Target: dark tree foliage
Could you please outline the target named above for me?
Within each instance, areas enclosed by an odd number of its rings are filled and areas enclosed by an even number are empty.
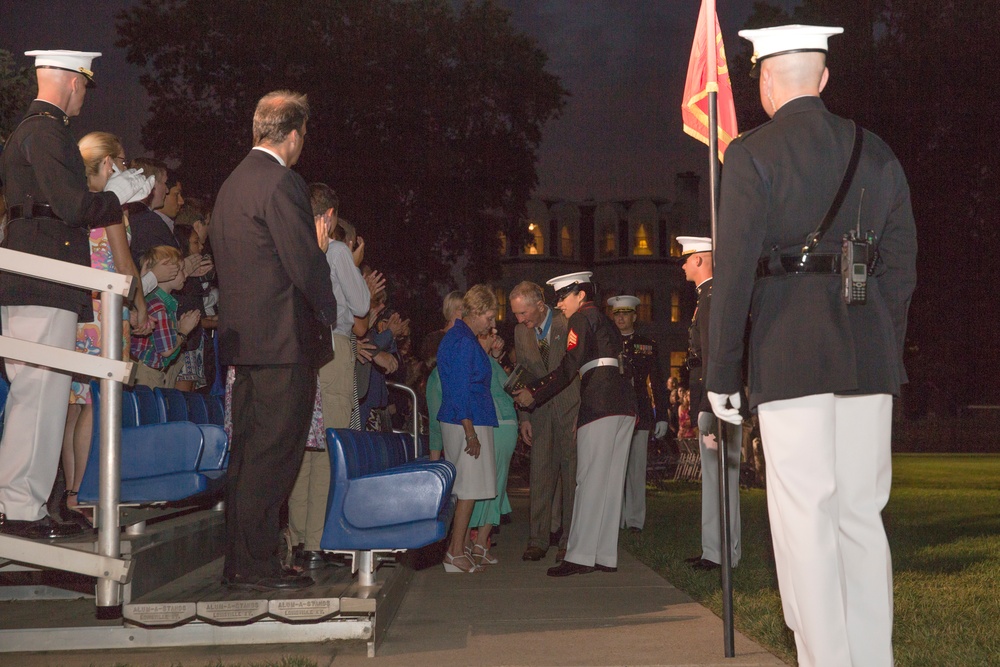
[[[145,0],[118,17],[119,46],[126,47],[129,61],[147,68],[141,80],[153,100],[151,120],[143,127],[143,143],[160,157],[180,160],[185,191],[213,195],[251,145],[251,119],[257,99],[269,90],[290,89],[308,93],[311,110],[305,149],[297,168],[307,180],[328,182],[341,195],[342,215],[356,224],[369,245],[371,263],[390,275],[391,301],[418,318],[425,309],[435,326],[439,303],[435,288],[450,285],[450,267],[461,253],[472,257],[468,278],[482,281],[498,276],[498,232],[517,235],[519,215],[536,181],[535,161],[543,125],[560,113],[566,94],[555,77],[544,70],[547,56],[528,38],[513,31],[508,13],[489,2],[468,2],[457,10],[449,0],[316,0],[307,4],[282,0]]]
[[[37,87],[33,74],[33,68],[23,67],[18,67],[12,54],[8,51],[0,49],[0,145],[2,145],[21,120],[28,106],[37,93]]]
[[[845,34],[831,38],[830,81],[822,96],[832,112],[855,120],[885,139],[901,161],[908,177],[918,232],[918,284],[909,313],[909,398],[932,403],[927,408],[940,411],[966,404],[1000,401],[1000,346],[996,345],[995,323],[1000,315],[1000,262],[1000,188],[996,145],[1000,144],[1000,126],[993,119],[993,106],[1000,97],[1000,83],[988,65],[995,58],[995,37],[1000,29],[1000,15],[992,4],[969,0],[942,3],[928,0],[861,0],[849,3],[832,0],[806,0],[790,15],[766,3],[757,3],[746,27],[756,28],[791,23],[844,26]],[[767,120],[760,106],[756,80],[746,79],[752,47],[744,39],[730,66],[741,128],[752,128]]]

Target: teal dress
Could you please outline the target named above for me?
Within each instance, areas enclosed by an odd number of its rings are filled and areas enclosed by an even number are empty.
[[[498,495],[492,499],[475,501],[469,527],[478,527],[488,524],[495,526],[499,524],[501,514],[508,514],[511,510],[506,491],[510,462],[518,440],[518,423],[513,398],[502,389],[507,379],[507,374],[496,360],[490,356],[492,370],[491,385],[490,389],[499,425],[494,430],[494,447]],[[428,396],[431,382],[428,380]]]

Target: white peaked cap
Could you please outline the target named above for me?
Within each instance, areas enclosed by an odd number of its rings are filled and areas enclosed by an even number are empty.
[[[708,237],[700,237],[678,236],[676,241],[682,245],[682,256],[700,252],[712,252],[712,239]]]
[[[92,65],[93,60],[103,54],[99,52],[86,52],[66,50],[34,50],[25,52],[26,56],[35,58],[35,68],[55,68],[80,73],[86,78],[89,84],[94,84]]]
[[[835,27],[800,25],[787,25],[761,29],[742,30],[737,34],[753,43],[754,51],[752,62],[756,65],[766,58],[790,53],[807,52],[821,52],[826,53],[828,49],[828,37],[843,33],[843,27]]]
[[[593,273],[589,271],[585,271],[567,274],[548,280],[546,284],[551,285],[556,292],[560,290],[575,284],[590,283]]]
[[[612,307],[614,313],[615,312],[629,310],[634,311],[641,303],[637,297],[630,295],[620,295],[608,299],[607,304]]]

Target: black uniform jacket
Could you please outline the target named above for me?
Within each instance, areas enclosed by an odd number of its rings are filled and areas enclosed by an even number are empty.
[[[84,164],[76,142],[67,124],[68,119],[58,106],[36,99],[29,107],[26,118],[11,135],[0,158],[0,179],[5,185],[5,196],[8,207],[30,204],[49,204],[57,218],[41,217],[11,219],[2,245],[6,248],[90,267],[91,262],[88,236],[90,228],[122,223],[122,211],[117,196],[110,192],[93,193],[88,190]],[[77,313],[81,321],[92,321],[92,304],[90,291],[4,272],[0,276],[0,305],[32,305],[58,308]]]
[[[660,368],[657,343],[652,339],[637,333],[623,336],[622,358],[631,370],[631,376],[636,396],[637,422],[634,430],[650,430],[655,421],[669,421],[669,402],[666,392],[666,384]]]
[[[331,283],[329,266],[317,243],[307,186],[302,177],[263,151],[253,149],[222,185],[214,209],[210,232],[220,292],[218,331],[221,363],[229,365],[305,364],[319,367],[332,359],[331,327],[336,322],[336,301]]]
[[[690,400],[690,413],[696,417],[701,412],[712,412],[711,404],[708,399],[704,384],[705,359],[709,343],[709,326],[711,307],[713,279],[710,278],[697,286],[698,299],[696,308],[689,331],[689,344],[688,357]]]
[[[748,310],[751,318],[749,353],[749,397],[752,407],[764,402],[825,393],[850,394],[897,393],[906,376],[902,361],[908,307],[915,284],[916,234],[908,187],[901,165],[883,141],[867,130],[856,176],[836,219],[815,252],[840,253],[841,237],[859,221],[863,233],[872,229],[878,236],[879,263],[868,281],[868,304],[848,306],[842,301],[840,275],[795,274],[754,279],[757,262],[775,245],[792,255],[819,225],[838,189],[851,152],[854,133],[853,123],[828,112],[819,97],[802,97],[784,104],[769,122],[733,141],[727,149],[721,185],[706,388],[717,393],[734,393],[740,388],[745,325]]]
[[[549,374],[531,383],[527,387],[538,404],[544,403],[568,386],[578,374],[581,367],[589,361],[603,357],[618,359],[622,348],[621,334],[610,319],[594,306],[593,302],[585,302],[578,311],[569,318],[569,330],[567,334],[567,350],[559,366]],[[580,404],[577,422],[578,427],[604,417],[616,415],[635,415],[635,394],[627,378],[617,366],[602,366],[588,371],[581,377]]]

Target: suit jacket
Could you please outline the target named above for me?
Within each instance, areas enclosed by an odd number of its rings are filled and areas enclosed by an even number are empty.
[[[842,299],[839,275],[795,274],[754,279],[757,262],[776,246],[784,254],[794,254],[823,218],[838,189],[853,147],[853,123],[828,112],[819,97],[802,97],[784,104],[769,122],[733,141],[727,150],[721,185],[706,388],[717,393],[734,393],[741,387],[745,323],[750,310],[749,389],[751,406],[765,402],[824,393],[848,394],[897,393],[906,376],[902,360],[908,307],[915,284],[916,233],[907,182],[898,160],[883,141],[867,130],[856,174],[839,213],[815,252],[839,254],[842,236],[860,222],[861,232],[875,231],[880,259],[868,281],[868,304],[847,306]]]
[[[178,248],[178,244],[174,235],[163,219],[142,202],[136,202],[126,205],[129,215],[129,222],[131,234],[130,249],[136,267],[141,267],[141,258],[145,252],[154,247],[163,245]]]
[[[224,182],[215,205],[210,233],[219,285],[219,338],[221,363],[235,365],[305,364],[318,367],[332,360],[331,327],[336,323],[336,304],[327,261],[317,244],[307,185],[300,176],[263,151],[253,150]]]
[[[122,212],[117,196],[110,192],[93,193],[88,190],[83,160],[68,125],[69,120],[58,106],[36,99],[30,106],[26,118],[11,135],[0,157],[0,179],[5,185],[5,196],[8,207],[33,203],[50,205],[58,219],[49,217],[34,217],[11,219],[2,245],[10,249],[90,267],[89,228],[122,223]],[[0,305],[34,305],[58,308],[77,313],[82,322],[92,320],[92,303],[90,291],[0,271]]]
[[[547,364],[542,361],[535,331],[521,324],[516,325],[514,331],[515,350],[519,364],[526,369],[530,377],[525,379],[533,380],[543,377],[558,368],[566,352],[567,345],[568,321],[561,312],[553,311]],[[523,410],[518,411],[519,421],[531,420],[533,428],[551,424],[558,430],[567,429],[571,431],[576,423],[580,402],[580,380],[579,376],[562,391],[544,405],[538,405],[530,412]]]
[[[689,330],[689,345],[687,362],[689,370],[689,383],[691,412],[696,415],[701,412],[713,412],[704,384],[707,352],[709,345],[709,327],[711,308],[713,279],[709,278],[696,288],[698,295],[697,306]]]

